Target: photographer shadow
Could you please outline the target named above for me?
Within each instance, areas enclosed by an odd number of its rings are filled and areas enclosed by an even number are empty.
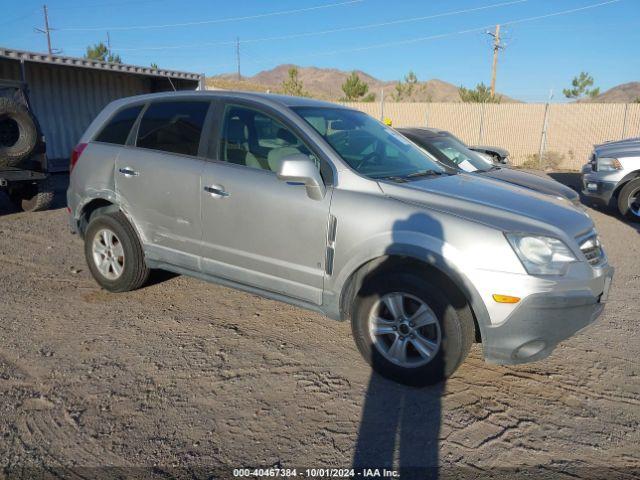
[[[403,478],[437,479],[439,475],[439,440],[442,417],[442,398],[445,388],[445,381],[425,387],[415,387],[393,382],[372,371],[364,401],[362,415],[353,460],[353,467],[358,470],[372,468],[395,470]],[[419,213],[393,223],[393,243],[387,250],[388,257],[376,270],[375,276],[385,269],[384,263],[388,261],[390,269],[398,257],[390,258],[401,250],[407,235],[418,231],[437,239],[444,239],[444,233],[440,222],[426,213]],[[445,355],[438,355],[429,363],[435,375],[442,375],[445,370]],[[383,286],[378,292],[363,288],[358,295],[373,295],[379,298],[390,288]],[[463,307],[459,295],[453,295],[447,302],[456,309]],[[434,263],[437,257],[442,258],[442,252],[431,250],[434,255],[424,260]],[[442,328],[441,352],[444,353],[446,333]],[[429,305],[439,319],[442,313],[435,305]],[[429,271],[425,271],[426,281],[429,282]],[[372,359],[374,366],[376,360],[374,355]],[[366,276],[363,285],[367,284]]]

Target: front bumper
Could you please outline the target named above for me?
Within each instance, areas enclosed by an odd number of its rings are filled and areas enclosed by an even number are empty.
[[[605,206],[609,205],[610,202],[618,182],[614,180],[603,178],[603,176],[597,172],[587,173],[583,172],[581,178],[581,193],[586,200]]]
[[[603,269],[595,280],[597,287],[595,291],[591,288],[562,291],[557,290],[529,295],[519,305],[502,323],[485,327],[483,334],[483,346],[485,358],[488,362],[502,364],[517,364],[539,360],[548,356],[559,343],[596,320],[603,311],[614,271],[612,267],[608,266]]]

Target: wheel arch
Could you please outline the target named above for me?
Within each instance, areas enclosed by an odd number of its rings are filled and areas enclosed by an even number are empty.
[[[629,182],[634,180],[640,178],[640,169],[633,171],[623,177],[617,184],[612,194],[613,199],[617,200],[621,191]]]
[[[444,268],[440,262],[434,261],[433,254],[399,253],[390,253],[373,258],[359,265],[347,278],[341,290],[339,302],[340,313],[342,318],[350,318],[350,304],[357,293],[362,288],[367,277],[372,274],[382,272],[386,269],[407,268],[423,272],[431,278],[437,278],[443,283],[448,294],[453,295],[456,300],[456,308],[468,308],[474,320],[475,337],[477,342],[482,342],[484,328],[489,322],[489,315],[479,294],[470,282],[462,273],[453,268]]]
[[[118,206],[110,200],[102,197],[98,197],[90,200],[83,204],[79,210],[79,213],[77,217],[77,230],[81,237],[83,238],[90,220],[96,214],[114,212],[121,210]]]

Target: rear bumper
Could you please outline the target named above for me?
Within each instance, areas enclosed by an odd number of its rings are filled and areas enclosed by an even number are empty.
[[[517,364],[539,360],[548,356],[560,342],[568,338],[596,320],[603,311],[609,286],[614,272],[613,267],[607,267],[598,279],[599,287],[595,296],[592,289],[538,293],[526,297],[518,307],[504,322],[493,326],[488,326],[483,333],[483,345],[485,358],[488,362],[502,364]]]

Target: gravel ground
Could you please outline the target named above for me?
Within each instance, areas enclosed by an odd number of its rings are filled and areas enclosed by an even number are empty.
[[[59,197],[54,210],[29,214],[7,211],[6,199],[0,199],[0,457],[7,475],[29,477],[30,467],[58,467],[68,477],[123,472],[167,477],[178,473],[199,477],[199,467],[215,466],[218,477],[228,477],[235,467],[350,467],[354,461],[360,465],[441,466],[441,474],[465,471],[480,476],[495,468],[520,468],[519,472],[563,478],[631,478],[640,471],[640,342],[637,335],[640,316],[640,228],[601,211],[591,211],[616,272],[608,306],[598,322],[562,344],[548,360],[510,368],[483,363],[480,345],[475,345],[467,361],[445,385],[423,389],[406,388],[373,375],[354,347],[349,326],[300,309],[182,276],[156,275],[151,285],[135,292],[113,295],[99,289],[86,268],[80,238],[68,234],[64,199]],[[85,470],[108,465],[122,470]],[[127,469],[140,466],[157,468],[143,471]]]

